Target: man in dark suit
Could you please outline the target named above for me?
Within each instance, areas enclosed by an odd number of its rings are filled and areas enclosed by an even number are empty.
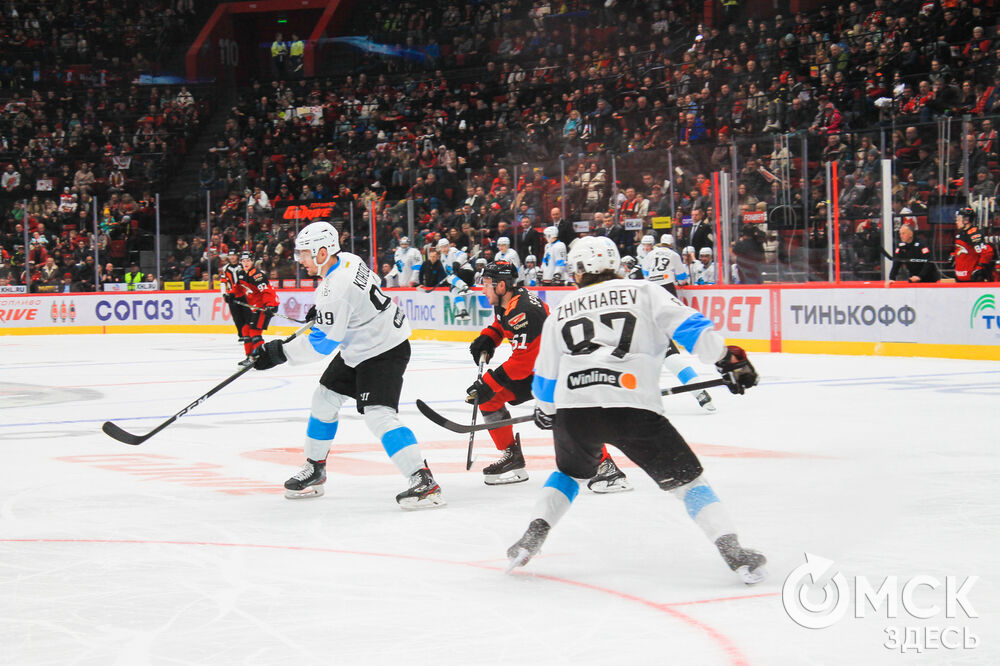
[[[577,236],[576,232],[571,221],[563,219],[560,207],[553,207],[550,212],[552,221],[552,225],[557,227],[558,233],[558,240],[562,241],[568,247]]]
[[[620,223],[616,223],[613,215],[598,212],[594,214],[592,223],[595,236],[604,236],[612,240],[618,248],[620,255],[626,256],[624,241],[625,235],[624,229]]]
[[[523,263],[525,257],[530,254],[537,257],[542,256],[542,252],[543,244],[541,234],[534,228],[532,217],[525,215],[520,218],[517,223],[517,230],[516,249]]]
[[[690,243],[695,249],[696,257],[700,251],[704,247],[714,248],[714,226],[711,221],[706,218],[705,210],[695,207],[692,211],[692,227]]]

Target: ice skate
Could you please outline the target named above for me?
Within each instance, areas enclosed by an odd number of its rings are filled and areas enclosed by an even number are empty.
[[[767,572],[765,567],[767,560],[763,554],[755,550],[744,548],[739,544],[736,534],[728,534],[718,538],[715,543],[720,553],[730,569],[737,573],[745,584],[750,585],[758,583],[766,578]]]
[[[505,573],[509,573],[515,568],[523,566],[540,551],[550,529],[550,525],[544,519],[535,519],[530,524],[523,536],[506,551],[509,563]]]
[[[410,476],[410,488],[396,496],[396,501],[404,510],[417,510],[444,506],[446,503],[441,494],[440,488],[434,479],[429,469],[425,466]]]
[[[486,485],[500,485],[517,483],[527,481],[529,477],[525,469],[525,462],[522,454],[519,435],[515,435],[515,442],[503,451],[501,458],[483,469],[484,481]]]
[[[617,466],[610,457],[600,463],[597,470],[597,474],[588,482],[587,487],[593,492],[601,494],[621,492],[632,490],[632,487],[628,481],[626,476]]]
[[[699,405],[706,411],[710,413],[716,412],[716,408],[710,395],[704,389],[694,395],[697,400]]]
[[[324,495],[324,485],[326,480],[325,461],[315,461],[308,459],[299,471],[285,482],[285,497],[289,499],[301,499],[318,497]]]

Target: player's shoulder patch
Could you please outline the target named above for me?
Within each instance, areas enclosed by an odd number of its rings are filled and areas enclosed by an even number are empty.
[[[520,294],[513,297],[508,303],[505,309],[505,314],[508,314],[514,310],[520,300]]]

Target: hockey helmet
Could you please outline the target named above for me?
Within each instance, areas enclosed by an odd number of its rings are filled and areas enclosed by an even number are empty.
[[[709,257],[713,256],[713,252],[712,248],[706,246],[701,248],[699,252],[699,257],[703,256],[707,256]]]
[[[450,246],[450,241],[446,238],[443,237],[437,241],[436,247],[439,252],[443,250],[447,250]]]
[[[497,247],[502,246],[509,247],[511,243],[510,238],[504,236],[500,236],[496,241]]]
[[[410,239],[406,236],[404,236],[399,239],[399,246],[403,248],[408,248],[410,245]]]
[[[301,229],[295,239],[295,246],[297,261],[302,251],[306,250],[310,251],[312,258],[316,260],[318,252],[321,248],[327,248],[329,255],[333,256],[340,252],[339,234],[333,225],[325,221],[318,221],[310,224]]]
[[[971,224],[976,224],[976,213],[974,209],[970,207],[959,208],[956,212],[956,222],[959,217],[963,217],[966,223]]]
[[[535,255],[531,254],[530,254],[525,257],[525,263],[526,265],[531,264],[533,265],[537,263],[537,259]]]
[[[636,264],[636,259],[631,256],[627,255],[621,258],[621,264],[625,267],[629,269],[633,268]]]
[[[607,271],[617,271],[620,265],[620,255],[614,242],[606,237],[585,236],[574,241],[569,251],[567,265],[574,273],[597,274]]]
[[[475,262],[475,266],[478,267],[476,268],[486,266],[487,262],[485,258],[477,258]]]
[[[497,261],[487,265],[483,271],[482,279],[490,278],[493,283],[505,282],[509,288],[512,288],[518,279],[518,273],[516,268],[511,262],[503,261]]]
[[[556,226],[550,225],[545,228],[543,234],[546,239],[551,242],[558,238],[558,230]]]
[[[233,257],[239,256],[239,254],[238,250],[234,247],[230,249],[229,249],[227,254],[230,256],[235,256]]]
[[[646,234],[641,237],[640,244],[643,245],[652,245],[656,242],[653,236],[649,234]]]
[[[674,237],[670,233],[666,233],[661,235],[659,243],[672,247],[673,247],[674,243]]]
[[[239,256],[240,262],[247,260],[253,261],[254,258],[251,252],[247,251],[243,251]]]
[[[695,253],[695,249],[693,246],[689,245],[689,246],[684,247],[683,252],[684,255],[690,254],[694,255]]]

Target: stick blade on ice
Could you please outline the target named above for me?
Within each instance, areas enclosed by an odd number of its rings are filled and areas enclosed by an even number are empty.
[[[129,445],[137,445],[145,441],[146,437],[137,436],[129,433],[110,421],[103,423],[102,429],[104,433],[116,440]]]

